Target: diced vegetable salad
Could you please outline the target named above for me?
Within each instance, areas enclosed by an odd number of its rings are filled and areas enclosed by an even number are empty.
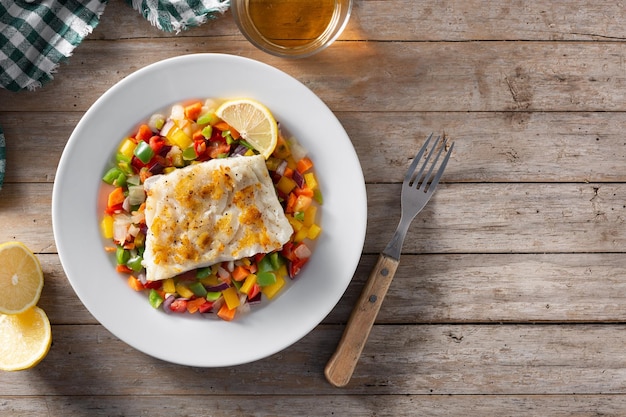
[[[278,251],[214,265],[188,272],[167,280],[150,282],[146,280],[142,260],[147,229],[144,213],[146,196],[143,186],[145,179],[153,175],[166,174],[176,169],[215,158],[226,158],[238,155],[249,156],[257,153],[236,131],[214,114],[216,103],[210,99],[174,105],[169,115],[155,114],[132,135],[123,139],[116,153],[114,162],[102,178],[108,193],[107,205],[101,221],[101,229],[104,237],[113,243],[104,248],[115,257],[118,271],[124,275],[133,290],[146,292],[148,301],[155,309],[161,308],[168,313],[213,313],[223,320],[232,320],[237,314],[248,311],[251,305],[276,296],[288,282],[297,276],[312,255],[312,243],[322,232],[317,220],[322,199],[313,163],[302,146],[293,139],[285,139],[279,129],[278,144],[266,163],[285,213],[294,230],[290,240]]]

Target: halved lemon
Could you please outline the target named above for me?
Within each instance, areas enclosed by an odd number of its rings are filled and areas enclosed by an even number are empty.
[[[36,306],[22,313],[9,315],[0,314],[0,369],[7,371],[17,371],[31,368],[38,364],[47,354],[51,345],[52,338],[50,322],[45,312],[40,308]]]
[[[271,112],[267,107],[255,100],[251,99],[237,99],[224,102],[216,111],[216,115],[238,131],[242,137],[262,155],[267,159],[272,153],[277,145],[278,137],[278,130],[277,123]]]
[[[39,300],[44,283],[44,279],[42,269],[38,259],[23,243],[13,241],[0,244],[0,285],[0,313],[9,314],[18,314],[36,305]]]

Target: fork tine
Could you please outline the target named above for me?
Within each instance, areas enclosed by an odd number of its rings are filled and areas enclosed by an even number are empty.
[[[429,163],[430,160],[436,149],[441,138],[442,137],[438,136],[435,141],[431,149],[422,165],[417,173],[412,173],[411,175],[413,179],[409,184],[411,187],[420,188],[420,184],[424,184],[423,180],[429,177],[423,177],[424,172]],[[430,177],[430,171],[429,174]]]
[[[427,148],[430,141],[433,136],[432,132],[428,137],[426,141],[418,153],[413,160],[409,168],[408,169],[404,179],[404,183],[407,184],[411,181],[416,168]]]
[[[440,167],[437,173],[431,183],[429,187],[429,191],[435,189],[439,182],[442,176],[447,164],[452,152],[454,146],[454,142],[452,142]],[[442,147],[442,150],[445,146],[445,140],[444,143]]]
[[[441,154],[442,150],[445,145],[446,140],[444,139],[442,146],[440,146],[437,154],[434,161],[430,162],[430,160],[436,149],[439,144],[441,137],[437,137],[437,139],[434,144],[427,158],[415,179],[414,184],[417,189],[424,191],[428,185],[435,167]],[[424,171],[428,165],[431,165],[426,175],[423,175]]]

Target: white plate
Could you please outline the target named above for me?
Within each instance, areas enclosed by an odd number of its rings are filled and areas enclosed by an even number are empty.
[[[358,159],[350,140],[340,123],[324,103],[298,80],[268,65],[241,57],[218,54],[199,54],[178,57],[155,63],[132,74],[103,94],[86,113],[73,132],[62,155],[54,184],[52,210],[54,236],[62,265],[73,288],[90,313],[114,335],[138,350],[167,362],[200,367],[216,367],[243,364],[275,354],[301,339],[323,320],[338,302],[351,280],[361,255],[365,236],[367,209],[364,179]],[[321,216],[323,230],[311,259],[294,282],[277,297],[230,322],[165,313],[150,306],[144,294],[132,291],[114,268],[114,260],[104,252],[99,226],[98,192],[101,178],[122,138],[154,112],[185,99],[210,97],[221,98],[247,97],[257,99],[269,107],[279,122],[307,148],[315,164],[324,198]]]

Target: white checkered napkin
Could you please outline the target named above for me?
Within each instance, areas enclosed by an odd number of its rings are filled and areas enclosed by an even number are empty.
[[[230,0],[125,0],[130,4],[155,26],[160,29],[169,32],[176,32],[205,23],[210,18],[215,18],[219,13],[223,13],[229,8]]]
[[[32,90],[51,80],[58,64],[71,55],[74,48],[95,28],[108,0],[0,0],[0,86],[13,91],[25,89]]]

